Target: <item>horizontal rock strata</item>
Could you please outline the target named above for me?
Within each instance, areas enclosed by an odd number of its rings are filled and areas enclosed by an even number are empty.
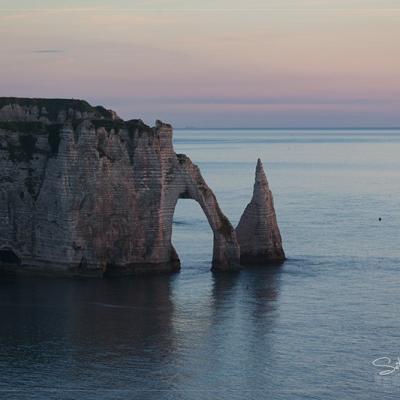
[[[157,120],[156,126],[152,129],[140,120],[123,121],[112,111],[92,106],[82,100],[0,98],[0,267],[5,270],[14,270],[29,273],[57,273],[69,275],[113,275],[173,271],[180,268],[179,259],[171,243],[173,213],[179,198],[190,198],[199,202],[214,232],[213,268],[219,270],[233,270],[239,267],[239,248],[234,229],[219,207],[216,198],[203,179],[199,170],[186,156],[175,154],[172,143],[172,127]]]

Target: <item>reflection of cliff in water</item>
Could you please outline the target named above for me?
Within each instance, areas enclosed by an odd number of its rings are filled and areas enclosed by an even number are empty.
[[[279,295],[280,269],[248,269],[236,274],[214,273],[211,281],[204,281],[197,275],[197,284],[189,289],[186,303],[180,300],[176,301],[173,321],[176,328],[176,341],[179,345],[179,350],[188,349],[188,352],[181,351],[177,360],[175,383],[180,387],[195,391],[209,387],[234,390],[242,390],[251,386],[252,379],[257,381],[262,389],[268,379],[264,374],[269,367],[265,362],[274,352],[273,331],[277,316],[277,300]],[[197,289],[199,285],[204,285],[202,290]],[[217,399],[219,393],[215,393]]]
[[[274,330],[278,313],[277,299],[279,295],[280,272],[269,269],[250,269],[237,274],[209,274],[143,277],[132,279],[86,280],[20,279],[0,282],[0,307],[6,324],[0,324],[0,344],[10,366],[6,384],[10,387],[19,387],[23,376],[32,376],[32,371],[38,371],[41,387],[84,390],[103,391],[102,398],[113,397],[107,391],[126,389],[133,398],[150,399],[165,398],[166,392],[178,387],[189,393],[199,393],[207,387],[237,389],[247,387],[254,381],[262,388],[267,385],[275,355]]]
[[[231,308],[236,306],[241,308],[245,307],[248,311],[246,318],[246,324],[249,319],[256,323],[269,321],[274,315],[276,310],[276,301],[279,295],[279,288],[281,267],[270,267],[262,269],[257,267],[245,269],[238,274],[231,275],[218,273],[213,274],[213,285],[212,296],[214,315],[215,320],[220,320]]]
[[[80,307],[73,313],[71,323],[75,328],[72,340],[79,344],[88,344],[101,348],[108,348],[110,352],[116,352],[115,357],[129,357],[142,354],[145,347],[151,342],[157,343],[164,352],[158,356],[163,356],[170,351],[172,334],[171,319],[173,308],[170,298],[170,280],[164,276],[140,277],[136,279],[119,279],[93,283],[89,281],[81,284],[88,286],[74,289],[73,298],[84,297]],[[157,358],[157,353],[153,354]]]
[[[6,317],[7,324],[0,324],[0,343],[7,356],[13,363],[18,362],[21,373],[31,371],[33,367],[40,368],[42,382],[47,379],[49,387],[54,387],[54,382],[59,382],[63,387],[73,385],[80,387],[94,386],[120,389],[128,385],[163,386],[171,354],[174,350],[174,336],[171,323],[173,308],[170,298],[170,280],[164,276],[143,278],[114,280],[47,280],[25,279],[11,282],[5,287],[4,281],[1,286],[6,289],[0,297],[2,315]],[[19,379],[16,375],[16,386]]]
[[[267,269],[252,268],[243,271],[238,275],[214,274],[213,296],[214,324],[216,330],[222,329],[216,336],[224,335],[223,346],[219,345],[213,355],[214,370],[225,368],[220,376],[221,385],[225,380],[230,387],[238,390],[251,387],[256,382],[260,383],[256,390],[268,387],[268,380],[270,364],[266,364],[266,360],[272,360],[274,356],[274,337],[273,333],[278,315],[278,306],[277,301],[280,289],[280,269],[271,268]],[[231,366],[230,370],[226,368],[227,364]]]

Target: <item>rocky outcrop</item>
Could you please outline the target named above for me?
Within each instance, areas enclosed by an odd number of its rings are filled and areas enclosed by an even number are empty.
[[[257,264],[261,265],[271,263],[279,263],[285,261],[285,255],[282,246],[282,242],[274,208],[273,199],[263,167],[261,160],[258,159],[256,170],[254,189],[251,201],[247,206],[242,216],[236,229],[241,254],[240,259],[242,264]]]
[[[213,268],[217,270],[231,270],[239,268],[239,248],[234,229],[219,207],[215,196],[202,177],[200,171],[186,156],[175,154],[172,143],[172,127],[157,120],[155,128],[148,127],[140,120],[123,121],[113,112],[102,107],[93,107],[82,100],[0,98],[0,266],[5,269],[35,273],[57,273],[75,275],[129,274],[178,270],[180,265],[178,257],[171,243],[173,213],[179,198],[191,198],[199,202],[214,232]]]

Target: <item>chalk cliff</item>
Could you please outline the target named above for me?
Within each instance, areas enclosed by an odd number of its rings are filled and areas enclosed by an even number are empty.
[[[242,264],[257,264],[261,265],[269,263],[278,263],[285,260],[285,255],[282,246],[282,242],[275,212],[272,193],[271,193],[261,160],[258,159],[256,170],[253,194],[251,201],[247,206],[242,216],[236,229],[237,237],[240,247],[240,259]]]
[[[179,198],[192,198],[200,204],[209,221],[214,234],[213,268],[219,270],[233,270],[239,267],[239,250],[235,230],[222,212],[214,195],[203,179],[199,170],[186,156],[175,154],[172,143],[172,127],[157,120],[155,127],[151,128],[139,120],[122,121],[114,112],[101,107],[94,107],[82,100],[0,98],[0,265],[1,269],[40,273],[80,275],[128,274],[179,270],[179,259],[171,243],[173,213]],[[278,244],[275,230],[273,242]],[[243,233],[247,230],[240,228],[244,245]]]

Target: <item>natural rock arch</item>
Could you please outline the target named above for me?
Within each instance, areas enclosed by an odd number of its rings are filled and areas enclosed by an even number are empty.
[[[244,214],[237,233],[221,210],[214,194],[204,181],[199,169],[189,158],[174,152],[172,127],[157,120],[153,128],[136,119],[123,121],[113,111],[93,106],[82,100],[0,98],[0,133],[3,143],[0,149],[0,246],[3,250],[0,266],[21,267],[25,273],[57,273],[71,275],[135,274],[176,271],[181,264],[171,241],[174,209],[180,197],[194,199],[201,207],[213,232],[213,269],[225,271],[238,269],[240,264],[240,250],[237,236],[243,251],[242,261],[246,262],[246,253],[266,261],[274,257],[282,246],[273,214],[273,204],[267,186],[263,184]],[[270,252],[272,242],[274,253]]]
[[[192,199],[186,198],[179,198],[174,211],[173,219],[172,234],[172,244],[176,251],[181,263],[181,267],[185,268],[185,265],[191,265],[193,260],[202,260],[205,264],[210,266],[213,252],[213,233],[206,216],[198,202]]]
[[[171,257],[177,257],[176,252],[172,245],[171,241],[173,217],[176,205],[179,199],[191,199],[197,202],[202,209],[213,232],[213,249],[212,270],[231,270],[240,268],[240,252],[234,228],[221,210],[214,194],[208,186],[202,176],[198,167],[186,156],[178,153],[177,158],[179,165],[175,174],[176,178],[171,183],[170,188],[166,193],[174,207],[167,207],[168,212],[165,214],[164,226],[168,227],[166,240],[171,243],[171,251]]]

